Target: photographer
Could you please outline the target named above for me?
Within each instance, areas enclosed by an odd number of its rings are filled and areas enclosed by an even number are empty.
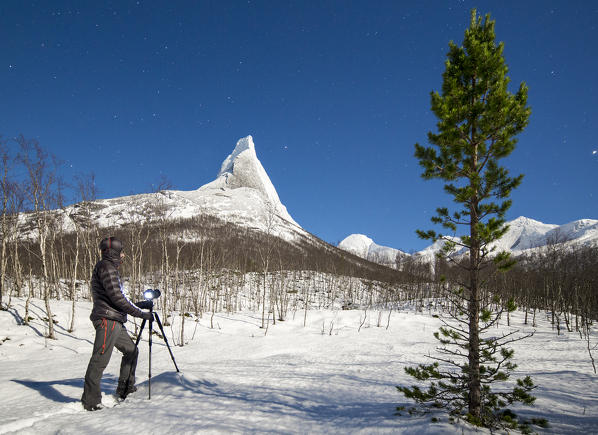
[[[93,307],[90,317],[96,331],[92,355],[88,365],[85,377],[84,391],[81,400],[84,408],[89,411],[94,411],[102,408],[100,383],[103,372],[109,362],[114,346],[123,354],[120,369],[120,374],[116,394],[118,399],[124,400],[128,394],[136,391],[135,382],[135,371],[137,362],[138,350],[135,344],[125,329],[124,324],[127,320],[127,314],[147,320],[152,322],[153,318],[152,313],[142,311],[136,306],[124,295],[118,269],[124,258],[122,242],[114,237],[107,237],[100,242],[101,259],[94,268],[91,281],[91,286],[93,301]]]

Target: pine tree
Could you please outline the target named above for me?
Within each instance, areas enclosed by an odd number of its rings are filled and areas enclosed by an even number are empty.
[[[516,367],[510,362],[512,351],[501,346],[513,341],[509,335],[496,342],[481,339],[480,334],[494,323],[500,312],[491,314],[487,297],[483,300],[481,271],[493,262],[503,271],[514,264],[507,253],[492,254],[491,243],[501,238],[507,230],[504,217],[511,204],[509,193],[522,182],[523,175],[511,177],[506,169],[497,162],[512,153],[517,142],[516,137],[527,125],[531,111],[527,104],[527,87],[523,82],[515,94],[508,92],[508,70],[503,57],[503,43],[495,44],[494,22],[488,14],[483,20],[474,9],[461,47],[451,41],[443,75],[442,94],[431,92],[431,109],[438,119],[438,133],[428,132],[429,148],[415,144],[415,156],[424,170],[423,179],[439,178],[445,181],[444,189],[458,206],[452,213],[447,207],[439,208],[432,222],[455,234],[459,225],[468,228],[468,235],[456,239],[433,231],[417,231],[420,237],[433,240],[446,240],[441,254],[462,268],[467,276],[460,288],[452,292],[456,309],[453,315],[458,326],[444,325],[437,336],[447,357],[436,358],[459,368],[456,374],[438,371],[438,362],[406,371],[419,380],[448,380],[434,382],[426,394],[417,388],[397,387],[405,394],[421,402],[430,401],[437,405],[450,407],[456,414],[467,414],[471,422],[491,426],[489,420],[501,406],[515,401],[534,402],[529,393],[534,386],[530,379],[519,380],[518,386],[507,396],[491,396],[490,383],[508,379],[508,374]],[[467,252],[459,259],[450,255],[457,249]],[[464,357],[465,363],[457,362],[459,356]],[[445,347],[452,344],[456,350]]]

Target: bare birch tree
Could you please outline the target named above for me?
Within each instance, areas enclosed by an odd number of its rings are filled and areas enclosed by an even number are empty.
[[[20,161],[26,169],[28,177],[25,194],[31,209],[31,218],[33,222],[36,234],[39,256],[41,263],[41,282],[48,321],[48,338],[55,339],[54,325],[50,303],[51,290],[49,286],[50,276],[47,245],[51,222],[50,210],[53,204],[54,189],[57,182],[57,161],[44,150],[36,140],[27,140],[21,135],[17,139],[20,149],[18,157]]]

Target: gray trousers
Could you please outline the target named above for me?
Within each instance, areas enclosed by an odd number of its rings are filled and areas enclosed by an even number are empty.
[[[119,388],[131,388],[135,382],[135,372],[138,354],[138,350],[123,324],[117,321],[103,319],[92,321],[96,331],[92,355],[88,365],[85,377],[84,390],[82,397],[82,403],[87,406],[94,406],[101,403],[101,389],[100,382],[104,371],[110,360],[113,348],[116,347],[123,355],[120,368],[119,382]]]

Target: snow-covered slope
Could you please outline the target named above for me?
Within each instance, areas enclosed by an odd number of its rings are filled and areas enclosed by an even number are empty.
[[[437,240],[436,242],[424,249],[414,254],[413,257],[417,259],[418,261],[428,263],[433,263],[437,255],[441,250],[445,244],[445,240]],[[456,242],[460,240],[456,237],[447,237]],[[460,250],[457,246],[453,252],[457,252]]]
[[[67,229],[74,229],[75,222],[87,213],[102,227],[122,225],[131,222],[143,222],[158,218],[173,219],[188,218],[202,214],[216,216],[220,219],[242,226],[260,230],[290,240],[309,234],[294,221],[281,201],[271,181],[257,156],[252,137],[248,136],[238,141],[233,151],[223,162],[219,173],[215,180],[192,191],[166,190],[155,193],[143,194],[95,201],[90,204],[76,204],[65,209]]]
[[[338,247],[344,250],[367,260],[391,267],[397,267],[397,258],[409,255],[400,250],[384,246],[378,245],[370,238],[361,234],[352,234],[339,243]]]
[[[549,231],[546,235],[547,240],[559,243],[560,242],[573,242],[579,244],[590,244],[598,242],[598,220],[588,219],[581,219],[555,228]]]

